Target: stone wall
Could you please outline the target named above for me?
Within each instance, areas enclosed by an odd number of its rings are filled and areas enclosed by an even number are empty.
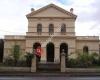
[[[89,51],[89,53],[93,53],[94,52],[99,53],[99,38],[98,37],[94,38],[96,37],[93,38],[93,36],[91,40],[91,38],[87,39],[77,39],[76,42],[76,50],[81,51],[79,52],[83,52],[83,47],[86,46],[88,47]]]
[[[31,72],[31,68],[29,67],[0,67],[0,72]]]
[[[39,19],[37,18],[30,18],[32,19],[28,19],[28,24],[29,22],[28,26],[28,30],[27,35],[30,36],[35,35],[33,36],[38,36],[37,31],[37,24],[41,23],[42,25],[42,31],[41,35],[43,36],[47,36],[48,35],[49,37],[49,32],[48,34],[49,30],[49,24],[53,24],[54,26],[54,33],[57,37],[58,35],[61,36],[61,26],[62,24],[66,24],[66,33],[64,33],[68,36],[75,36],[75,20],[73,19],[65,19],[61,18],[55,19],[57,18],[52,18],[52,20],[49,18],[44,19],[44,18]]]
[[[18,37],[18,35],[15,39],[13,35],[13,37],[11,36],[6,36],[6,38],[4,40],[4,58],[9,57],[7,56],[11,55],[13,46],[15,45],[19,45],[20,47],[20,49],[21,53],[20,51],[21,55],[25,54],[25,48],[26,46],[25,41],[26,43],[25,37],[24,39],[22,35],[22,37]]]
[[[72,53],[70,52],[75,52],[75,43],[76,45],[75,41],[75,37],[71,37],[59,36],[61,37],[54,36],[51,40],[47,40],[50,38],[48,37],[38,36],[40,37],[30,37],[26,38],[26,52],[32,52],[33,48],[33,44],[37,42],[39,42],[40,43],[43,50],[43,55],[42,53],[41,60],[47,61],[46,60],[46,52],[47,54],[46,49],[46,45],[50,42],[52,42],[54,44],[55,48],[54,60],[59,62],[60,61],[59,57],[60,59],[60,47],[61,43],[64,43],[68,44],[68,54]]]

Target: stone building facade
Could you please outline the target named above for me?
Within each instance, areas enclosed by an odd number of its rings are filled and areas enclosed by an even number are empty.
[[[4,44],[4,58],[5,58],[10,55],[12,47],[12,46],[16,44],[20,46],[21,48],[22,53],[25,54],[27,52],[32,52],[34,48],[36,48],[39,44],[43,50],[42,56],[41,57],[41,61],[50,62],[60,62],[60,55],[63,49],[67,56],[74,52],[79,51],[83,52],[84,51],[90,53],[94,52],[99,53],[99,36],[75,36],[75,22],[77,17],[74,13],[73,15],[73,8],[70,9],[70,11],[67,11],[59,7],[54,4],[50,4],[37,10],[31,9],[31,13],[27,14],[26,16],[28,20],[28,31],[25,36],[19,35],[5,35]]]

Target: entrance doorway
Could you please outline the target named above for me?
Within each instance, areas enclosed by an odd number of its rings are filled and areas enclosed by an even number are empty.
[[[54,62],[54,44],[50,42],[50,43],[47,44],[46,48],[47,58],[47,62]]]
[[[60,48],[60,62],[61,60],[61,54],[64,49],[65,56],[66,58],[65,62],[67,63],[68,59],[68,44],[64,43],[61,43]],[[67,65],[66,64],[66,66],[67,66]]]
[[[41,44],[37,42],[38,43],[34,43],[33,48],[35,51],[36,52],[38,51],[36,51],[39,46],[41,49]],[[39,62],[40,62],[41,58],[41,56],[36,55],[36,61]]]

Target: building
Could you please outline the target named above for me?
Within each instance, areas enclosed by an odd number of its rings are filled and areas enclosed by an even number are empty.
[[[41,58],[41,61],[50,62],[60,62],[60,55],[63,49],[67,56],[71,53],[78,51],[90,53],[94,52],[99,53],[99,36],[75,36],[75,22],[77,18],[78,17],[74,14],[73,13],[73,8],[70,9],[70,11],[67,11],[59,7],[54,4],[50,4],[37,10],[31,9],[31,13],[27,14],[26,16],[28,20],[28,31],[25,36],[19,35],[5,35],[4,42],[4,58],[5,58],[10,55],[12,47],[12,46],[16,44],[20,46],[21,48],[22,53],[25,54],[27,52],[31,52],[36,48],[40,45],[42,47],[43,51]]]

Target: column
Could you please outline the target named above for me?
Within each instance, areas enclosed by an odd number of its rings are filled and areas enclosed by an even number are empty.
[[[31,72],[36,72],[36,66],[37,68],[36,63],[36,56],[37,55],[33,54],[34,56],[32,60],[31,68]]]
[[[43,51],[43,53],[41,55],[41,61],[46,61],[46,47],[42,47]]]
[[[59,47],[55,47],[55,52],[54,57],[54,61],[60,63],[60,56]]]
[[[65,57],[64,49],[61,54],[61,72],[65,72],[66,70]]]

